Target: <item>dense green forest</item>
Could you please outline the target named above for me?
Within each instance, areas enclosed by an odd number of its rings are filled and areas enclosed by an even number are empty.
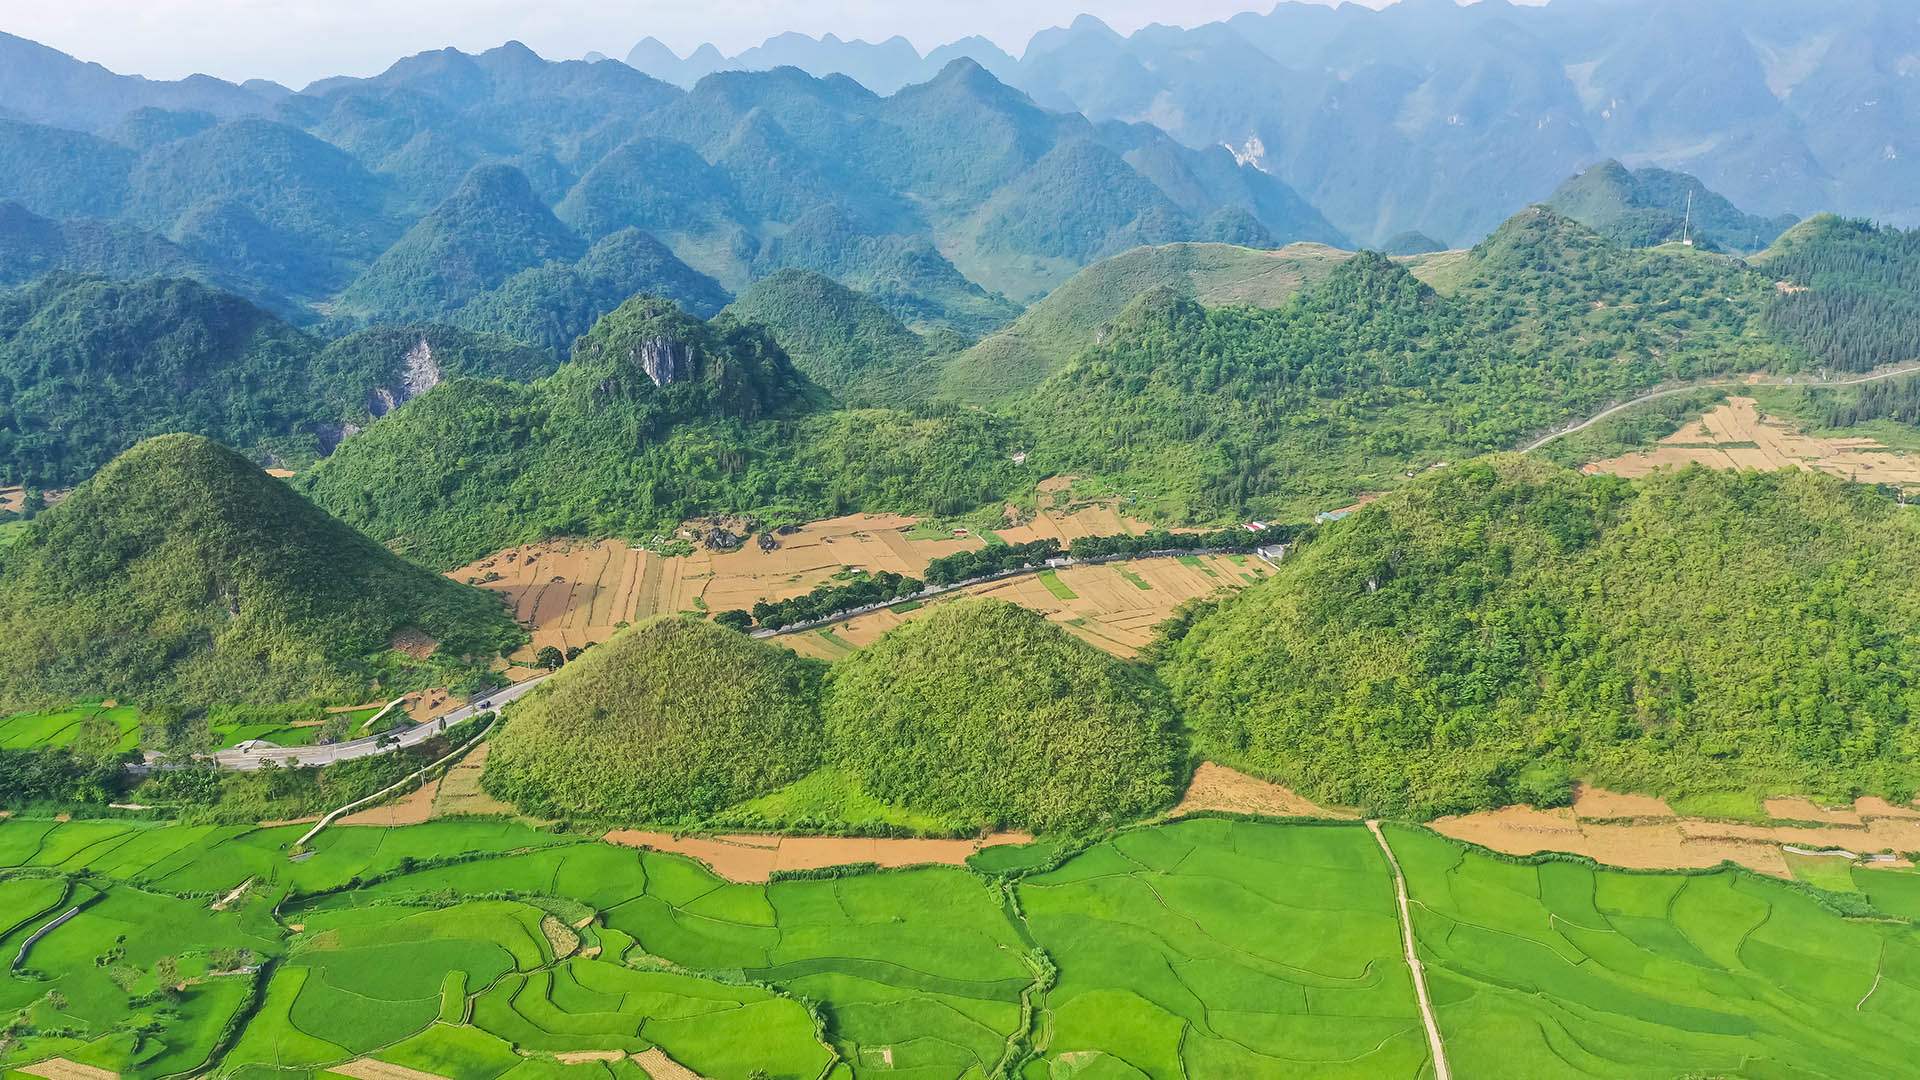
[[[707,622],[664,616],[634,625],[586,651],[542,686],[515,703],[506,726],[494,739],[484,778],[487,790],[529,812],[547,816],[657,823],[704,821],[723,808],[768,793],[813,771],[823,751],[817,703],[822,665]]]
[[[58,505],[39,514],[0,555],[0,711],[99,694],[200,706],[228,702],[269,703],[363,694],[376,677],[391,689],[452,681],[471,683],[501,651],[525,639],[494,597],[407,563],[328,515],[236,454],[199,436],[173,435],[147,440],[119,457]],[[414,630],[438,642],[431,659],[418,662],[391,648],[395,633]]]
[[[1291,783],[1317,798],[1420,817],[1520,802],[1563,802],[1571,778],[1664,795],[1802,791],[1841,800],[1866,792],[1908,800],[1920,784],[1920,653],[1914,645],[1920,614],[1908,584],[1920,569],[1920,518],[1885,494],[1817,472],[1731,473],[1692,467],[1633,482],[1507,457],[1454,466],[1308,535],[1267,583],[1253,587],[1193,624],[1160,665],[1204,755]]]
[[[951,603],[897,628],[833,667],[823,705],[831,758],[868,793],[913,810],[984,827],[1071,830],[1122,822],[1172,803],[1187,780],[1186,756],[1167,694],[1149,674],[1082,641],[1037,613],[997,599],[980,598]]]
[[[1788,232],[1761,260],[1762,267],[1784,283],[1766,310],[1766,320],[1789,338],[1798,341],[1817,362],[1841,372],[1859,372],[1890,364],[1908,364],[1920,359],[1920,232],[1878,227],[1868,222],[1821,215]]]
[[[58,273],[11,293],[0,293],[0,481],[47,488],[72,487],[144,437],[183,431],[207,436],[261,459],[303,465],[338,440],[346,424],[363,424],[419,389],[421,381],[461,373],[526,379],[552,366],[543,353],[507,340],[441,327],[387,328],[324,343],[243,299],[186,279],[153,278],[130,283]],[[416,353],[426,366],[410,373],[407,358]]]

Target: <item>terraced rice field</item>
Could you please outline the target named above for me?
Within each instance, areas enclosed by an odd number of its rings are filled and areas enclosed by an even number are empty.
[[[1920,489],[1920,455],[1899,453],[1865,437],[1819,437],[1805,434],[1789,421],[1759,415],[1754,398],[1736,396],[1665,438],[1652,449],[1584,465],[1581,471],[1639,478],[1658,468],[1698,463],[1714,468],[1775,470],[1786,466],[1816,469],[1865,483],[1886,483]]]
[[[176,1074],[257,1080],[654,1080],[660,1077],[953,1078],[1408,1077],[1433,1076],[1386,856],[1362,823],[1284,824],[1213,816],[1124,829],[1065,858],[1059,841],[981,849],[966,867],[936,866],[758,883],[732,883],[689,859],[516,824],[467,820],[321,833],[311,857],[290,862],[283,847],[299,830],[11,820],[0,823],[0,952],[8,956],[62,910],[82,910],[32,946],[19,972],[0,978],[0,1011],[24,1017],[23,1038],[0,1049],[0,1075],[143,1080]],[[1564,860],[1516,861],[1413,827],[1384,828],[1407,881],[1413,932],[1454,1076],[1904,1078],[1919,1057],[1920,874],[1854,870],[1851,880],[1883,916],[1844,920],[1807,891],[1745,872],[1627,873]],[[178,984],[162,994],[155,969],[166,967]],[[252,880],[231,905],[212,902]]]
[[[911,611],[891,609],[866,614],[830,626],[831,637],[815,631],[784,635],[771,639],[805,655],[833,660],[867,644],[920,612],[965,596],[992,595],[1041,612],[1090,642],[1119,656],[1133,656],[1152,639],[1154,627],[1168,618],[1175,607],[1188,600],[1243,586],[1267,574],[1266,565],[1256,558],[1240,556],[1206,556],[1177,559],[1159,558],[1065,567],[1045,574],[1025,575],[944,594]]]

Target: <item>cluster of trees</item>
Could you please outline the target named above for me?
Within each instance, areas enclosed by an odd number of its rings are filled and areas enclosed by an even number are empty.
[[[1116,556],[1133,556],[1166,551],[1251,551],[1257,548],[1290,542],[1301,531],[1298,526],[1282,524],[1253,529],[1241,526],[1203,532],[1174,533],[1163,529],[1154,529],[1138,535],[1128,534],[1077,537],[1070,541],[1066,552],[1076,560],[1098,559]]]
[[[975,411],[923,418],[895,410],[837,410],[760,329],[725,316],[703,324],[653,301],[635,301],[602,321],[555,376],[524,385],[469,379],[451,379],[352,439],[296,482],[322,506],[420,562],[447,569],[515,544],[561,535],[617,536],[639,541],[720,507],[757,511],[769,517],[809,520],[870,508],[945,517],[970,513],[1032,481],[1010,458],[1022,441],[1007,420]],[[652,349],[677,357],[676,382],[661,388],[630,358]]]
[[[1048,560],[1062,556],[1062,547],[1057,539],[1046,538],[1017,544],[993,544],[977,550],[959,552],[931,560],[925,572],[927,583],[938,586],[1023,569],[1044,567]]]
[[[424,341],[440,372],[528,378],[551,369],[551,360],[537,350],[500,339],[442,327],[382,328],[326,343],[243,299],[189,280],[157,278],[129,283],[56,272],[0,298],[0,483],[55,488],[72,487],[144,437],[182,431],[202,434],[261,459],[271,457],[296,465],[313,460],[346,423],[366,423],[382,389],[392,398],[404,393],[404,358]]]
[[[889,571],[874,573],[857,572],[849,581],[823,583],[804,595],[775,602],[757,601],[750,612],[752,621],[762,627],[775,630],[827,617],[836,613],[910,596],[924,587],[920,580]],[[736,617],[733,613],[721,612],[713,621],[739,629]]]
[[[41,747],[37,748],[0,749],[0,807],[16,810],[36,804],[103,804],[118,799],[127,787],[128,777],[123,761],[117,754],[87,754],[74,747]]]

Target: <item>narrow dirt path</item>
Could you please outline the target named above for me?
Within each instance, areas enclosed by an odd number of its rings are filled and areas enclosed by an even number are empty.
[[[1399,918],[1406,961],[1411,971],[1419,1004],[1427,1034],[1434,1067],[1435,1080],[1450,1080],[1450,1074],[1438,1025],[1431,1004],[1422,964],[1418,957],[1411,921],[1408,896],[1403,874],[1377,820],[1369,820],[1366,824],[1375,837],[1390,866],[1395,880]]]

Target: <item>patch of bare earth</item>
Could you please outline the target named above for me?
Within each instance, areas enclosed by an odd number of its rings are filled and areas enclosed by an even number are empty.
[[[1879,799],[1860,799],[1851,810],[1820,807],[1801,798],[1776,798],[1765,801],[1773,824],[1749,824],[1679,816],[1661,799],[1581,786],[1571,807],[1542,811],[1525,805],[1438,819],[1430,824],[1442,834],[1514,855],[1554,851],[1585,855],[1607,865],[1645,869],[1709,868],[1728,861],[1776,876],[1792,877],[1782,851],[1784,844],[1814,850],[1843,849],[1860,854],[1920,850],[1920,810],[1891,804]],[[1898,859],[1873,866],[1905,866]]]
[[[120,1080],[120,1073],[92,1066],[86,1065],[63,1058],[56,1057],[32,1064],[15,1066],[17,1072],[50,1080]]]
[[[391,647],[417,661],[427,660],[437,648],[437,641],[420,630],[413,628],[403,628],[395,633],[391,642]]]
[[[626,1052],[621,1050],[586,1050],[555,1053],[555,1059],[563,1064],[580,1064],[592,1062],[613,1062],[624,1060],[627,1056]]]
[[[400,799],[350,814],[337,820],[336,824],[350,826],[395,826],[425,823],[431,816],[440,780],[434,778]]]
[[[647,1050],[633,1056],[632,1060],[642,1068],[651,1080],[706,1080],[701,1075],[674,1060],[658,1047],[652,1047]]]
[[[1264,781],[1212,762],[1202,762],[1197,769],[1187,792],[1168,815],[1175,818],[1201,811],[1219,811],[1272,816],[1352,818],[1358,816],[1350,812],[1323,808],[1283,786]]]
[[[332,1066],[328,1071],[360,1080],[450,1080],[437,1074],[367,1058],[362,1058],[345,1064]]]
[[[963,865],[968,857],[985,846],[1032,843],[1032,836],[1017,832],[1000,832],[978,839],[801,837],[742,834],[700,837],[636,830],[613,830],[603,837],[607,842],[690,856],[708,865],[717,875],[735,882],[755,883],[768,881],[775,870],[800,870],[869,863],[889,868],[925,865]]]

